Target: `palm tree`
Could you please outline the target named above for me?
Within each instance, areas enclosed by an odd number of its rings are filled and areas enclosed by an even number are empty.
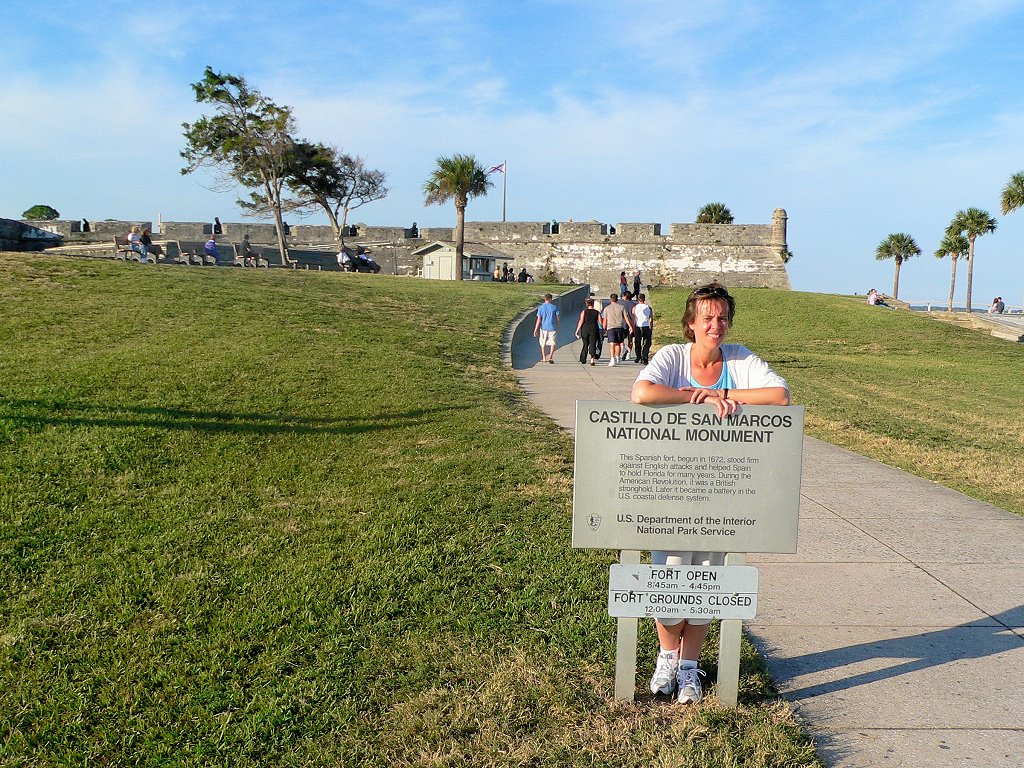
[[[464,279],[462,270],[464,246],[465,213],[469,198],[485,194],[492,185],[485,170],[472,155],[456,154],[450,157],[439,156],[436,161],[437,167],[423,186],[426,204],[442,204],[454,198],[457,216],[456,233],[456,271],[458,280]]]
[[[893,233],[883,240],[876,249],[876,260],[883,260],[891,258],[895,260],[895,272],[892,298],[898,298],[898,289],[900,269],[905,260],[921,254],[921,250],[910,235],[903,233]]]
[[[956,213],[945,234],[964,234],[969,242],[968,261],[966,307],[967,313],[971,313],[973,267],[976,237],[996,231],[997,221],[985,211],[977,208],[969,208]]]
[[[700,208],[697,215],[696,223],[725,224],[733,224],[734,218],[728,207],[722,203],[709,203]]]
[[[947,311],[952,313],[953,305],[957,260],[966,255],[969,249],[968,239],[961,234],[952,234],[947,232],[934,254],[936,258],[943,258],[947,255],[951,256],[952,269]]]
[[[1012,175],[1002,191],[1001,200],[1001,211],[1004,215],[1014,211],[1024,206],[1024,172],[1019,172]]]

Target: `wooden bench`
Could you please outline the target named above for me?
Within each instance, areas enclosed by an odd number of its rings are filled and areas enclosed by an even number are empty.
[[[119,260],[129,261],[127,260],[141,261],[141,253],[132,249],[127,236],[122,236],[116,235],[114,238],[114,257]],[[149,253],[150,257],[146,262],[155,264],[164,255],[164,251],[161,245],[156,242],[152,242],[149,248]]]

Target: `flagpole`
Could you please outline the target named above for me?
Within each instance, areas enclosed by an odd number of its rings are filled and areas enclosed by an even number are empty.
[[[507,161],[503,161],[503,194],[502,217],[503,224],[506,220],[506,206],[507,184]]]

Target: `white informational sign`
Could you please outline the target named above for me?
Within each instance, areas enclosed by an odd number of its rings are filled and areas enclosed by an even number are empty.
[[[577,401],[576,422],[572,546],[578,548],[736,552],[796,552],[803,437],[803,406],[741,406],[738,413],[721,419],[712,405],[643,406],[619,401]]]
[[[652,617],[674,619],[698,618],[715,619],[753,619],[757,609],[758,570],[750,566],[672,566],[643,564],[617,565],[610,566],[608,610],[611,617]]]

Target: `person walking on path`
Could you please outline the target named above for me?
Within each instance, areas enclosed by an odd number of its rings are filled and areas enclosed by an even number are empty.
[[[606,336],[606,329],[603,317],[604,301],[591,292],[589,298],[593,300],[593,306],[600,316],[599,324],[600,328],[597,343],[597,352],[596,359],[600,361]]]
[[[628,290],[628,284],[627,277],[625,271],[621,271],[619,278],[619,285],[618,294],[621,298]]]
[[[594,300],[588,297],[585,301],[586,307],[581,311],[575,334],[577,339],[581,339],[582,347],[579,358],[580,364],[586,364],[588,353],[591,359],[590,365],[594,367],[598,358],[598,344],[602,327],[602,320],[601,313],[594,308]]]
[[[633,291],[632,292],[634,297],[639,295],[641,287],[641,275],[640,270],[636,270],[632,283],[633,287]]]
[[[537,317],[533,334],[535,338],[539,338],[542,357],[542,362],[554,363],[554,355],[556,347],[556,334],[560,319],[558,307],[552,302],[553,294],[547,293],[544,297],[544,302],[537,310]],[[546,350],[550,346],[550,356]]]
[[[646,297],[644,293],[638,293],[637,302],[633,308],[634,332],[634,362],[644,365],[649,364],[649,357],[653,334],[654,314],[652,309],[646,302]]]
[[[635,328],[635,324],[633,324],[623,344],[622,354],[620,360],[625,362],[632,353],[634,345]],[[633,318],[633,308],[636,303],[633,299],[633,295],[627,290],[620,298],[620,302],[627,317],[632,324]]]
[[[615,366],[622,352],[622,343],[626,337],[627,331],[631,334],[633,329],[632,322],[619,301],[617,294],[613,293],[610,296],[610,303],[605,307],[603,312],[604,326],[610,350],[609,366]]]
[[[735,413],[741,404],[762,405],[788,405],[790,401],[788,383],[745,346],[723,343],[735,317],[735,300],[721,284],[713,282],[693,290],[686,303],[682,322],[687,344],[672,344],[660,349],[634,383],[630,396],[634,403],[649,405],[699,403],[713,404],[720,418]],[[708,620],[655,618],[660,649],[649,689],[655,694],[674,695],[679,703],[697,703],[703,697],[698,661],[708,629]],[[725,553],[653,551],[652,563],[660,565],[723,565]]]

